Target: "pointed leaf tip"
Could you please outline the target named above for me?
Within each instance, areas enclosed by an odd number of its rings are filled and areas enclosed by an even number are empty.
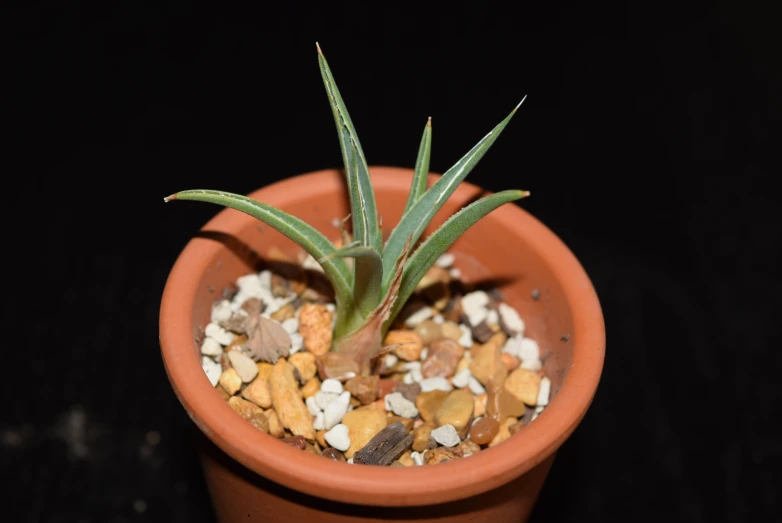
[[[528,95],[524,95],[524,96],[520,102],[517,105],[514,109],[513,111],[515,112],[523,103],[526,100],[527,96]]]
[[[321,55],[323,54],[319,44],[320,43],[316,42],[316,47],[319,55]]]
[[[431,125],[432,117],[430,116],[429,115],[428,120],[426,125],[429,127],[431,127],[432,123]]]
[[[177,195],[175,194],[173,194],[166,197],[164,197],[164,202],[166,202],[166,203],[170,201],[175,200]]]

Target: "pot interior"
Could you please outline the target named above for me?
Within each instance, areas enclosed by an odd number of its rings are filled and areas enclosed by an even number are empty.
[[[500,213],[500,208],[484,218],[467,231],[449,250],[456,258],[455,266],[460,270],[465,281],[498,288],[507,303],[517,309],[526,324],[526,336],[535,339],[539,345],[546,375],[552,380],[552,398],[556,393],[570,369],[573,352],[573,320],[570,305],[565,297],[562,286],[545,260],[545,253],[537,251],[515,224],[511,213]],[[294,258],[302,249],[277,231],[253,218],[233,210],[227,210],[241,218],[242,224],[233,235],[207,226],[201,231],[199,240],[219,242],[224,248],[209,251],[214,253],[199,281],[192,316],[194,350],[198,354],[204,327],[209,320],[212,303],[221,298],[223,289],[232,285],[237,278],[262,267],[269,248],[275,246]],[[334,240],[340,236],[335,222],[349,215],[349,207],[345,189],[339,184],[329,184],[320,191],[286,195],[277,202],[268,202],[303,220]],[[386,233],[399,221],[407,199],[407,187],[386,176],[374,181],[379,210]],[[423,237],[430,233],[447,218],[483,193],[474,186],[463,184],[438,213]],[[252,196],[262,200],[257,191]]]

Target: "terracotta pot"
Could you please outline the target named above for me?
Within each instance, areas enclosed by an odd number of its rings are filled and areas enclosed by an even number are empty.
[[[203,435],[203,467],[218,521],[311,522],[410,521],[518,523],[527,519],[558,449],[584,417],[598,385],[604,359],[605,335],[601,309],[593,286],[576,258],[550,230],[517,205],[505,204],[470,229],[450,250],[456,254],[456,263],[467,281],[490,279],[498,283],[506,300],[520,311],[527,324],[528,335],[538,341],[544,356],[544,369],[553,382],[551,403],[535,421],[504,443],[462,460],[415,468],[360,466],[334,462],[293,448],[252,427],[222,400],[202,371],[196,337],[209,318],[210,308],[222,288],[253,269],[254,252],[265,253],[272,244],[294,254],[298,247],[271,228],[235,210],[221,210],[184,249],[170,273],[161,301],[160,340],[164,362],[173,390]],[[334,239],[338,234],[331,221],[349,214],[346,190],[339,170],[327,170],[293,177],[259,190],[249,195],[294,214]],[[386,232],[398,221],[407,197],[412,170],[374,166],[371,173]],[[484,190],[463,182],[432,223],[433,228]]]

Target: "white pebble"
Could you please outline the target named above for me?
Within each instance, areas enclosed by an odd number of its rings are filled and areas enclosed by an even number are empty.
[[[342,419],[348,410],[350,393],[348,393],[348,401],[343,401],[339,398],[328,404],[324,410],[324,430],[329,430],[341,422]]]
[[[231,344],[234,340],[234,334],[226,330],[216,323],[210,322],[205,328],[204,332],[207,337],[211,337],[217,341],[222,345],[226,346]]]
[[[544,406],[540,406],[536,407],[531,418],[531,421],[533,421],[538,417],[540,413],[542,413],[545,408]]]
[[[231,316],[233,312],[231,306],[230,302],[227,300],[222,300],[213,307],[211,313],[211,322],[217,323],[228,320]]]
[[[434,310],[430,307],[423,307],[415,312],[405,319],[405,325],[409,328],[414,328],[421,322],[430,318],[434,315]]]
[[[427,392],[435,390],[442,390],[447,392],[452,390],[453,388],[446,378],[442,377],[432,377],[420,381],[421,391],[423,392]]]
[[[497,325],[499,321],[499,315],[496,310],[492,309],[488,311],[485,319],[488,325]]]
[[[390,411],[399,416],[409,418],[415,418],[418,414],[418,410],[415,406],[415,404],[406,398],[399,392],[395,392],[388,394],[384,397],[385,407],[386,411]]]
[[[311,415],[315,416],[322,411],[321,407],[318,404],[314,396],[310,396],[304,401]]]
[[[420,370],[421,368],[422,363],[419,361],[410,361],[405,364],[405,369],[409,371],[416,370]]]
[[[386,368],[391,368],[395,366],[398,362],[398,357],[392,353],[388,353],[384,358],[384,362],[383,363]]]
[[[256,297],[260,298],[260,294],[262,286],[259,275],[257,274],[247,274],[238,278],[236,282],[239,292],[244,294],[248,297]]]
[[[540,359],[540,352],[538,343],[533,339],[524,337],[521,340],[518,357],[522,360],[531,360]]]
[[[336,308],[335,304],[331,303],[326,303],[325,306],[328,311],[332,313],[334,313],[336,309]]]
[[[474,395],[479,395],[485,393],[486,391],[482,384],[473,376],[470,376],[468,383],[469,388]]]
[[[445,269],[450,268],[453,264],[455,260],[455,256],[453,254],[445,252],[436,261],[435,263],[438,267],[445,268]]]
[[[500,303],[498,307],[498,311],[504,327],[508,330],[511,336],[520,334],[523,335],[525,328],[525,323],[517,311],[512,307],[505,303]]]
[[[338,450],[344,452],[350,447],[351,442],[349,436],[349,430],[347,426],[343,424],[337,424],[330,429],[324,434],[324,438],[329,445]]]
[[[522,360],[520,367],[527,370],[536,371],[540,370],[542,368],[542,364],[541,360],[537,359],[531,360]]]
[[[440,325],[444,324],[445,320],[445,318],[440,314],[438,314],[433,317],[434,324],[435,323],[439,325]]]
[[[297,333],[299,328],[299,324],[298,319],[294,318],[290,318],[282,322],[282,326],[288,334],[293,334]]]
[[[424,347],[421,351],[420,356],[420,361],[422,361],[422,362],[426,360],[428,356],[428,347]]]
[[[340,381],[332,378],[330,378],[323,381],[319,391],[332,393],[339,395],[343,392],[343,387]]]
[[[413,459],[416,466],[424,465],[423,464],[424,462],[422,454],[414,450],[411,454],[412,459]]]
[[[485,310],[490,300],[488,294],[484,291],[478,290],[466,294],[461,298],[461,302],[463,311],[467,316],[471,316],[476,313],[481,309]]]
[[[325,409],[327,405],[333,401],[338,397],[338,393],[329,392],[321,390],[314,395],[315,401],[318,406],[322,409]]]
[[[313,428],[316,430],[324,430],[325,420],[324,414],[323,412],[319,412],[313,421]]]
[[[271,290],[271,286],[272,274],[270,270],[262,270],[259,274],[259,283],[262,288]]]
[[[458,445],[461,440],[454,426],[450,424],[445,424],[431,431],[431,437],[438,443],[447,447],[452,447]]]
[[[551,385],[550,377],[543,377],[540,382],[539,386],[539,390],[537,400],[537,406],[544,407],[548,405],[550,397]]]
[[[453,386],[459,388],[463,388],[467,386],[469,382],[471,376],[471,372],[469,368],[465,368],[457,373],[452,379],[451,382]]]
[[[461,271],[457,268],[452,268],[449,270],[449,274],[453,279],[460,280],[462,276],[462,275]]]
[[[349,458],[347,461],[348,464],[352,464],[354,463],[353,458]]]
[[[476,310],[470,314],[467,315],[470,325],[474,327],[480,324],[487,319],[490,311],[484,308]]]
[[[254,361],[244,354],[236,350],[232,350],[227,353],[227,356],[232,366],[244,383],[249,383],[254,380],[258,373],[258,368]]]
[[[459,327],[462,333],[462,334],[458,342],[461,345],[465,348],[469,348],[472,347],[473,343],[472,333],[471,329],[467,326],[463,324],[459,324]]]
[[[303,338],[300,334],[296,333],[290,334],[291,343],[291,347],[289,350],[289,354],[293,354],[299,351],[303,346]]]
[[[521,359],[520,355],[521,345],[524,336],[518,335],[514,335],[516,336],[509,337],[502,348],[501,352],[509,354],[517,358]]]
[[[212,386],[216,386],[222,373],[222,369],[221,365],[210,358],[206,356],[202,356],[202,366]]]
[[[349,405],[351,396],[350,392],[346,391],[343,391],[338,397],[335,401],[338,402],[342,403],[346,405]],[[353,373],[346,373],[346,375],[355,374]]]
[[[202,355],[209,356],[218,356],[223,353],[223,348],[221,344],[215,339],[210,337],[206,337],[202,343],[201,347],[201,351]]]
[[[416,383],[413,378],[412,373],[408,372],[403,377],[402,382],[405,384],[410,385],[414,383]]]

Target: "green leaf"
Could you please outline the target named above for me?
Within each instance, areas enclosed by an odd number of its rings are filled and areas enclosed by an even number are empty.
[[[427,121],[419,148],[414,170],[414,175],[409,196],[403,214],[407,212],[420,197],[425,193],[427,186],[427,178],[429,169],[431,150],[432,129],[431,124],[431,116]]]
[[[526,97],[513,109],[509,115],[482,139],[464,156],[441,177],[402,217],[400,221],[391,234],[383,249],[384,289],[388,286],[389,273],[409,237],[412,237],[413,246],[419,238],[433,217],[483,156],[508,123]]]
[[[369,175],[368,166],[354,127],[326,60],[318,44],[318,57],[321,75],[328,95],[338,133],[345,167],[352,212],[353,235],[356,240],[361,241],[362,245],[373,248],[379,252],[382,248],[382,236],[379,231],[377,210],[374,193]]]
[[[351,275],[343,260],[330,258],[336,251],[334,245],[322,234],[304,221],[276,208],[241,195],[216,190],[186,190],[167,197],[164,201],[179,200],[199,201],[217,204],[243,212],[274,228],[300,246],[317,260],[325,260],[320,264],[334,287],[338,310],[337,316],[348,321],[355,306],[349,283]]]
[[[389,318],[389,322],[393,320],[428,270],[443,253],[469,228],[496,208],[506,203],[528,196],[530,192],[515,190],[508,190],[485,197],[463,208],[452,216],[423,242],[420,246],[410,257],[405,267],[401,285],[396,302]]]
[[[368,317],[379,304],[382,279],[382,262],[379,253],[371,248],[359,245],[358,241],[344,247],[331,254],[329,257],[350,257],[355,259],[355,277],[353,293],[355,301],[363,317]]]

